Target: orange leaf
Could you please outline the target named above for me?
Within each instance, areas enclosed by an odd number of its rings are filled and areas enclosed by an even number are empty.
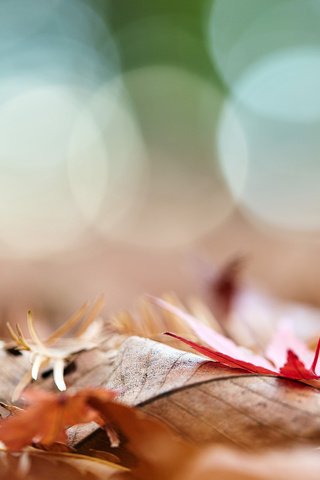
[[[72,425],[94,421],[100,424],[104,423],[97,410],[89,404],[89,399],[96,398],[103,402],[108,402],[115,398],[115,393],[104,389],[94,389],[88,388],[72,395],[51,393],[38,390],[30,390],[26,392],[24,396],[31,404],[27,409],[5,419],[0,422],[0,439],[6,446],[10,450],[18,450],[32,443],[40,443],[43,445],[49,445],[55,442],[66,442],[66,435],[65,430]]]

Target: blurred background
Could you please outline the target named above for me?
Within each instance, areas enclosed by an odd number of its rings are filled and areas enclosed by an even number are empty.
[[[30,306],[53,321],[103,291],[110,311],[131,304],[139,294],[175,290],[184,296],[198,287],[192,271],[192,259],[200,255],[216,265],[239,253],[247,256],[246,276],[279,296],[320,304],[319,280],[320,228],[320,4],[318,0],[152,0],[0,0],[0,293],[1,317],[18,320]]]

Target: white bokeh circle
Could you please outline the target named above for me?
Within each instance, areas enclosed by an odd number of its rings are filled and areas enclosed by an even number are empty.
[[[75,203],[65,175],[65,157],[74,123],[82,108],[82,92],[65,88],[64,86],[44,86],[31,88],[3,103],[0,108],[0,240],[6,245],[8,254],[32,256],[41,256],[65,247],[71,244],[84,226],[81,216]],[[3,246],[2,252],[7,251]]]
[[[211,147],[212,129],[217,121],[219,108],[223,101],[222,93],[204,79],[183,69],[166,65],[152,65],[127,72],[124,77],[124,82],[131,94],[134,104],[139,115],[138,119],[144,143],[143,149],[131,150],[136,160],[130,159],[131,169],[127,167],[126,185],[116,193],[120,196],[128,191],[130,202],[130,208],[124,217],[110,228],[107,223],[97,222],[97,226],[110,239],[141,247],[171,249],[186,246],[201,238],[228,218],[234,207],[234,201],[227,191],[215,162]],[[122,130],[122,143],[125,150],[127,141],[130,145],[130,130]]]
[[[219,130],[220,142],[220,157],[221,169],[231,192],[240,205],[247,214],[257,221],[281,228],[299,231],[313,231],[320,228],[320,191],[318,187],[318,180],[320,176],[320,165],[319,161],[320,139],[318,134],[320,126],[320,121],[304,123],[271,120],[246,108],[240,103],[231,100],[226,105],[225,110],[221,117],[221,122]]]
[[[288,50],[282,50],[263,58],[249,68],[233,87],[233,96],[249,108],[259,114],[273,118],[286,120],[290,122],[313,122],[320,118],[320,99],[319,95],[320,75],[320,45],[319,48],[302,47]]]
[[[121,80],[118,79],[107,83],[94,93],[77,119],[70,141],[68,156],[68,172],[70,185],[74,198],[85,217],[103,234],[112,237],[114,231],[123,223],[129,222],[131,213],[140,197],[139,192],[142,187],[147,168],[144,162],[145,158],[144,145],[130,105],[129,99]]]

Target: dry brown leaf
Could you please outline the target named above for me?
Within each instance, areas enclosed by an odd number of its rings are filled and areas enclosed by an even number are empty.
[[[119,434],[122,440],[120,447],[117,452],[122,460],[127,463],[130,468],[130,473],[125,474],[125,478],[134,478],[146,480],[161,480],[165,478],[170,479],[173,477],[180,465],[182,465],[189,456],[194,454],[198,451],[196,447],[184,441],[167,426],[163,423],[145,414],[140,410],[116,403],[102,401],[98,398],[92,398],[92,407],[100,412],[104,419],[108,419]]]
[[[183,480],[210,480],[214,478],[221,480],[287,480],[299,480],[303,478],[307,480],[315,480],[319,479],[320,455],[316,449],[303,449],[277,450],[260,454],[245,454],[236,450],[213,446],[192,445],[178,437],[169,427],[138,410],[117,403],[107,402],[100,396],[90,398],[91,407],[99,411],[104,419],[108,419],[121,436],[122,440],[120,451],[123,458],[131,469],[127,470],[111,463],[73,454],[47,453],[29,450],[24,454],[12,455],[2,452],[2,467],[0,479],[27,479],[52,478],[58,472],[63,478],[106,479],[111,478],[115,480]]]
[[[130,337],[122,345],[118,352],[114,351],[111,356],[108,341],[101,348],[79,354],[76,358],[76,370],[66,375],[67,383],[77,389],[92,386],[102,386],[119,391],[120,400],[130,405],[138,405],[145,411],[166,421],[182,435],[196,442],[205,442],[214,441],[238,446],[250,450],[276,445],[283,445],[298,442],[320,445],[319,390],[296,382],[269,377],[247,375],[239,370],[232,370],[207,361],[200,356],[172,348],[157,342],[137,337]],[[73,430],[69,434],[70,445],[76,445],[98,427],[91,425]],[[108,442],[103,438],[101,447],[99,434],[95,434],[98,442],[90,440],[88,448],[105,449]],[[3,392],[12,390],[12,381],[9,374],[4,376],[0,391]],[[46,388],[53,388],[52,378],[42,379],[40,384]],[[4,371],[7,371],[7,364],[3,362]],[[12,364],[11,356],[8,360]]]
[[[195,442],[207,442],[212,441],[241,447],[248,450],[254,450],[268,446],[283,445],[295,443],[311,443],[318,446],[320,442],[319,390],[297,382],[270,377],[248,375],[242,371],[223,367],[215,363],[206,361],[200,356],[177,350],[157,342],[136,337],[132,337],[125,341],[112,363],[107,355],[104,363],[104,351],[80,353],[77,361],[78,369],[70,375],[69,381],[76,388],[82,388],[89,384],[103,385],[119,392],[119,398],[126,404],[140,406],[142,410],[165,421],[184,437]],[[96,428],[92,426],[73,429],[69,437],[70,443],[75,446]],[[107,442],[96,433],[97,442],[92,436],[88,444],[88,448],[105,449]]]
[[[299,480],[303,478],[307,480],[317,480],[319,476],[320,458],[319,452],[314,449],[306,449],[277,450],[260,454],[247,454],[231,449],[214,446],[202,446],[189,444],[175,435],[169,427],[147,416],[140,411],[118,404],[101,402],[99,398],[93,400],[93,407],[99,410],[105,417],[109,419],[122,436],[122,449],[132,455],[131,460],[132,469],[128,472],[117,475],[117,479],[161,480],[165,479],[172,480],[209,480],[214,479],[225,480],[288,480]]]
[[[74,394],[59,394],[32,389],[24,393],[30,405],[25,409],[20,409],[8,417],[0,421],[0,441],[4,443],[8,450],[18,451],[34,442],[46,446],[58,442],[66,443],[67,438],[65,431],[68,427],[80,423],[87,423],[93,421],[103,424],[103,420],[98,412],[90,406],[90,399],[97,397],[104,402],[112,401],[115,397],[115,393],[105,389],[100,389],[86,388]]]
[[[42,452],[35,450],[30,450],[21,454],[12,454],[4,452],[0,452],[0,480],[20,480],[24,479],[29,480],[56,480],[58,474],[60,478],[68,480],[107,480],[112,478],[117,473],[126,471],[126,469],[118,465],[105,461],[81,455],[68,454],[64,453],[56,453]]]

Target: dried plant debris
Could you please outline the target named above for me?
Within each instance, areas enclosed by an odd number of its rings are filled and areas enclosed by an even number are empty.
[[[235,259],[210,282],[211,302],[206,303],[196,296],[182,302],[174,293],[159,299],[146,297],[139,302],[135,310],[114,316],[108,324],[98,318],[103,305],[102,296],[92,305],[85,304],[47,338],[42,339],[37,332],[31,312],[27,316],[27,335],[18,327],[8,326],[13,342],[0,344],[4,362],[2,397],[11,374],[13,386],[17,383],[13,399],[19,398],[18,404],[0,403],[0,479],[22,479],[55,478],[58,471],[65,478],[132,480],[189,480],[218,478],[222,480],[252,480],[318,478],[320,434],[319,393],[320,368],[318,364],[320,341],[310,349],[310,334],[297,335],[286,312],[308,311],[297,306],[292,309],[275,307],[276,302],[266,302],[241,286],[238,275],[241,264]],[[269,329],[267,334],[255,335],[260,326],[250,323],[262,310]],[[77,366],[66,379],[66,368],[75,362]],[[37,381],[37,385],[25,389],[31,380]],[[290,447],[290,463],[286,451],[277,449]],[[32,366],[26,371],[26,362]],[[302,464],[308,462],[308,471]]]
[[[164,336],[163,332],[170,330],[178,333],[182,335],[187,335],[195,340],[197,338],[192,328],[178,316],[166,309],[160,310],[155,307],[153,297],[146,296],[138,301],[135,308],[131,311],[123,311],[111,318],[111,324],[115,334],[123,335],[124,337],[133,336],[139,336],[155,340],[190,351],[188,346],[183,347],[177,342]],[[186,309],[191,313],[196,316],[199,322],[211,327],[218,331],[222,332],[218,323],[208,308],[199,298],[195,297],[190,298],[184,303],[173,293],[168,293],[163,295],[162,299],[171,304],[175,305],[181,309]]]
[[[8,328],[15,343],[14,347],[24,355],[27,356],[31,364],[31,370],[26,372],[17,386],[13,394],[13,400],[17,399],[23,390],[31,380],[37,380],[41,372],[52,369],[53,373],[54,382],[57,388],[61,391],[66,391],[66,385],[64,379],[64,369],[73,359],[75,355],[81,351],[93,349],[102,341],[101,333],[103,326],[102,320],[97,318],[104,304],[103,297],[99,297],[97,301],[91,307],[87,304],[84,305],[77,311],[62,325],[57,329],[45,340],[40,339],[35,327],[32,315],[29,310],[27,319],[29,338],[24,336],[18,324],[15,330],[8,323]],[[70,338],[63,337],[74,329],[74,336]]]

